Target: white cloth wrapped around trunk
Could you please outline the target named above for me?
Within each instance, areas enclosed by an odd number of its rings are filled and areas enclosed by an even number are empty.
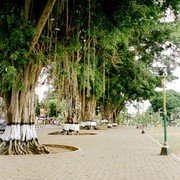
[[[80,127],[79,129],[79,124],[74,124],[66,123],[63,125],[63,129],[67,131],[71,130],[75,131],[79,131]]]
[[[97,123],[93,121],[83,121],[85,122],[81,122],[81,126],[83,127],[88,126],[97,126]]]
[[[10,139],[15,140],[28,141],[26,140],[36,139],[37,137],[37,135],[35,129],[35,124],[31,125],[26,125],[28,124],[22,125],[16,124],[18,125],[7,125],[5,131],[1,137],[2,140],[5,141],[9,141]]]

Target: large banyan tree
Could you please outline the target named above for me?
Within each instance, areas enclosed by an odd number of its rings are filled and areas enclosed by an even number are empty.
[[[131,90],[129,97],[133,96],[133,88],[129,82],[134,79],[134,85],[142,82],[138,71],[140,67],[137,62],[136,57],[140,59],[142,67],[149,67],[153,59],[162,49],[162,45],[166,39],[168,34],[162,35],[162,29],[158,29],[158,19],[167,7],[178,10],[178,1],[174,0],[163,1],[145,0],[125,0],[121,1],[111,0],[23,0],[14,1],[8,0],[0,0],[0,95],[3,99],[7,108],[7,117],[8,125],[0,140],[0,154],[31,154],[48,153],[44,146],[40,145],[38,141],[35,129],[35,87],[42,68],[49,64],[53,67],[59,67],[58,69],[64,76],[62,77],[63,83],[59,81],[63,86],[60,90],[64,91],[64,98],[68,101],[70,106],[75,106],[77,101],[81,101],[83,111],[88,110],[86,103],[91,101],[95,109],[97,96],[101,96],[103,91],[103,101],[104,104],[106,94],[111,96],[111,87],[113,91],[118,87],[118,95],[121,91],[125,96],[125,90]],[[135,61],[137,66],[135,73],[128,74],[123,80],[123,72],[126,66],[131,67],[129,72],[133,71]],[[109,83],[105,79],[117,80],[117,77],[121,80],[114,83]],[[124,86],[123,91],[115,84],[119,83]],[[71,115],[74,107],[68,107]],[[84,111],[81,116],[89,118]],[[119,76],[116,76],[114,72],[118,72]],[[109,91],[105,90],[109,85]],[[131,75],[130,81],[127,77]],[[124,82],[125,78],[129,83]],[[104,90],[99,90],[102,86]],[[130,51],[131,47],[135,50]],[[139,90],[138,86],[135,93]],[[128,83],[128,89],[125,87]],[[107,100],[113,100],[114,97]],[[80,69],[79,73],[76,69]],[[57,71],[54,71],[56,76]],[[152,85],[153,78],[150,84]],[[58,62],[58,66],[55,62]]]
[[[45,147],[39,144],[35,128],[35,111],[34,107],[35,93],[35,87],[40,73],[42,69],[49,57],[48,56],[50,45],[48,38],[50,39],[49,31],[43,32],[44,27],[47,26],[47,22],[48,20],[56,0],[38,1],[29,0],[19,1],[9,1],[0,1],[0,28],[0,81],[0,95],[6,103],[7,111],[7,122],[8,124],[0,140],[0,154],[31,154],[48,153]],[[44,37],[40,36],[44,33]]]
[[[63,13],[63,17],[67,23],[62,23],[61,20],[57,22],[60,29],[57,38],[64,40],[57,43],[57,59],[59,63],[54,72],[56,88],[56,92],[60,92],[61,98],[66,100],[68,109],[67,116],[71,117],[74,111],[76,112],[76,105],[80,103],[80,108],[79,119],[83,121],[93,120],[97,104],[101,107],[102,117],[108,119],[115,119],[125,105],[126,101],[146,99],[150,96],[159,82],[159,79],[155,77],[154,68],[152,71],[152,65],[155,58],[159,61],[159,56],[164,49],[163,44],[169,39],[169,33],[160,21],[160,18],[165,15],[165,9],[168,7],[175,8],[176,1],[145,1],[134,0],[122,1],[106,0],[102,1],[98,0],[81,0],[77,1],[66,1]]]

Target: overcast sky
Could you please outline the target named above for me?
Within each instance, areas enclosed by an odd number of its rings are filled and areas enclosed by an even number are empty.
[[[176,91],[180,92],[180,67],[179,67],[174,71],[174,75],[178,77],[178,79],[173,81],[172,82],[167,84],[167,89],[174,89]]]
[[[176,68],[176,69],[173,74],[178,77],[178,79],[171,82],[167,83],[167,89],[172,89],[176,91],[180,92],[180,67]],[[143,101],[145,102],[139,104],[140,106],[140,112],[145,112],[150,105],[151,105],[148,100],[147,101]],[[131,105],[129,105],[128,109],[128,113],[133,114],[135,114],[137,111],[138,110],[134,108],[132,103]],[[162,88],[157,88],[157,90],[162,90]]]

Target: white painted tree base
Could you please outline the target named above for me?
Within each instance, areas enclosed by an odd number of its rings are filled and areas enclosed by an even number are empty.
[[[35,124],[31,125],[8,125],[5,130],[5,131],[0,139],[0,155],[15,155],[34,154],[48,154],[49,152],[47,149],[38,142],[37,135],[35,129]]]
[[[79,133],[80,128],[79,124],[75,124],[65,123],[63,127],[63,130],[68,131],[72,130],[73,131],[78,131]]]
[[[2,136],[1,139],[4,141],[9,141],[10,139],[15,140],[26,141],[34,139],[37,139],[37,135],[35,129],[35,124],[31,125],[8,125],[5,130],[5,131]]]

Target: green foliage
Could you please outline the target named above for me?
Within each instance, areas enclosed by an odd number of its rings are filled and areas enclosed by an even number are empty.
[[[21,66],[26,64],[30,59],[28,56],[28,49],[31,38],[33,34],[33,29],[31,24],[28,24],[24,22],[17,19],[16,22],[14,22],[11,24],[8,24],[8,30],[7,27],[1,28],[1,32],[0,33],[2,36],[1,43],[3,43],[4,44],[0,46],[1,47],[0,51],[1,55],[1,60],[7,59],[5,60],[10,63],[15,66],[13,67],[20,68],[21,68]],[[13,27],[13,23],[17,23],[15,27]]]
[[[140,114],[136,114],[136,115],[133,120],[135,122],[133,123],[140,124],[146,124],[155,125],[153,126],[160,124],[162,124],[163,120],[162,122],[162,117],[161,117],[159,112],[154,113],[150,112],[145,112],[147,113]]]
[[[16,85],[19,88],[23,88],[22,80],[24,67],[32,60],[43,61],[46,57],[51,58],[51,53],[54,53],[54,59],[57,64],[51,64],[57,70],[52,72],[52,77],[56,86],[60,86],[65,78],[73,79],[71,70],[77,74],[79,94],[85,90],[89,92],[85,94],[89,98],[95,95],[100,104],[107,105],[108,103],[115,107],[123,108],[126,101],[146,99],[150,97],[153,93],[155,88],[159,83],[159,77],[156,77],[158,69],[153,68],[152,63],[156,60],[163,64],[168,65],[169,69],[168,73],[171,73],[172,62],[170,58],[162,57],[163,45],[167,40],[172,40],[172,37],[177,37],[177,33],[170,36],[170,28],[164,23],[160,23],[159,19],[163,16],[166,8],[170,6],[176,13],[180,3],[176,0],[159,2],[152,0],[130,0],[126,1],[108,0],[101,1],[91,0],[89,5],[85,0],[73,1],[75,2],[68,1],[69,5],[60,7],[60,2],[58,1],[52,14],[53,21],[48,22],[44,32],[39,41],[39,45],[48,46],[47,49],[37,55],[29,55],[29,47],[34,31],[33,27],[40,14],[32,7],[32,22],[27,22],[22,18],[21,9],[21,3],[13,3],[17,6],[9,6],[12,4],[9,0],[6,7],[0,13],[0,85],[1,87],[0,92],[4,92],[8,90],[12,87],[14,78],[17,78]],[[53,112],[49,112],[54,115],[58,111],[57,102],[48,102]],[[65,68],[65,64],[70,67]],[[79,55],[78,59],[75,58]]]
[[[22,19],[20,14],[12,9],[13,13],[5,10],[0,12],[0,27],[1,25],[0,32],[0,83],[1,89],[0,87],[0,92],[4,93],[9,91],[10,90],[12,86],[16,86],[18,88],[23,88],[23,85],[21,79],[23,75],[23,69],[26,64],[33,58],[29,56],[29,49],[28,49],[34,30],[32,25],[30,22],[26,22]]]
[[[110,104],[115,107],[123,107],[126,101],[147,99],[154,94],[154,89],[160,84],[160,78],[157,77],[158,69],[152,66],[154,60],[158,61],[162,64],[168,65],[170,75],[172,68],[172,60],[168,57],[162,57],[163,45],[167,40],[170,40],[170,28],[166,27],[166,23],[160,23],[159,19],[163,17],[165,13],[164,9],[169,6],[165,0],[162,4],[151,0],[140,0],[120,1],[110,0],[98,1],[94,0],[90,1],[90,6],[85,1],[81,0],[73,4],[69,3],[69,20],[68,29],[64,30],[64,27],[67,27],[65,22],[59,22],[60,30],[58,37],[62,43],[58,48],[57,52],[61,58],[65,57],[65,52],[68,52],[68,58],[70,59],[75,55],[78,49],[81,58],[77,70],[72,64],[71,66],[76,70],[78,77],[78,87],[81,94],[85,88],[87,98],[91,98],[94,94],[98,100],[99,98],[99,104],[103,105]],[[61,70],[61,73],[65,76],[70,76],[68,72]],[[67,10],[61,14],[66,17]],[[174,1],[177,5],[179,3]]]
[[[103,91],[103,87],[102,74],[96,66],[96,68],[95,72],[92,66],[89,66],[85,65],[87,66],[82,66],[80,73],[78,75],[79,88],[81,92],[84,89],[82,88],[88,89],[90,90],[90,94],[88,94],[88,96],[89,98],[93,96],[95,96],[97,99],[102,96]],[[89,82],[88,80],[89,78]]]
[[[49,103],[49,110],[50,108],[49,115],[51,117],[56,117],[58,115],[59,111],[57,111],[57,102],[54,100],[50,100]]]
[[[62,101],[57,99],[57,93],[54,91],[50,91],[42,102],[37,102],[37,112],[39,112],[39,108],[44,108],[47,113],[48,116],[51,117],[58,117],[66,108],[66,104]]]
[[[43,108],[43,103],[42,103],[38,101],[36,101],[36,105],[35,114],[36,116],[40,116],[40,109]]]
[[[167,111],[168,115],[171,115],[175,108],[176,108],[180,107],[180,93],[173,90],[167,90],[166,97],[167,105],[166,103],[167,109]],[[150,102],[152,106],[154,112],[158,112],[160,109],[162,112],[163,108],[163,93],[161,92],[157,92],[154,94],[155,95],[151,97]]]

